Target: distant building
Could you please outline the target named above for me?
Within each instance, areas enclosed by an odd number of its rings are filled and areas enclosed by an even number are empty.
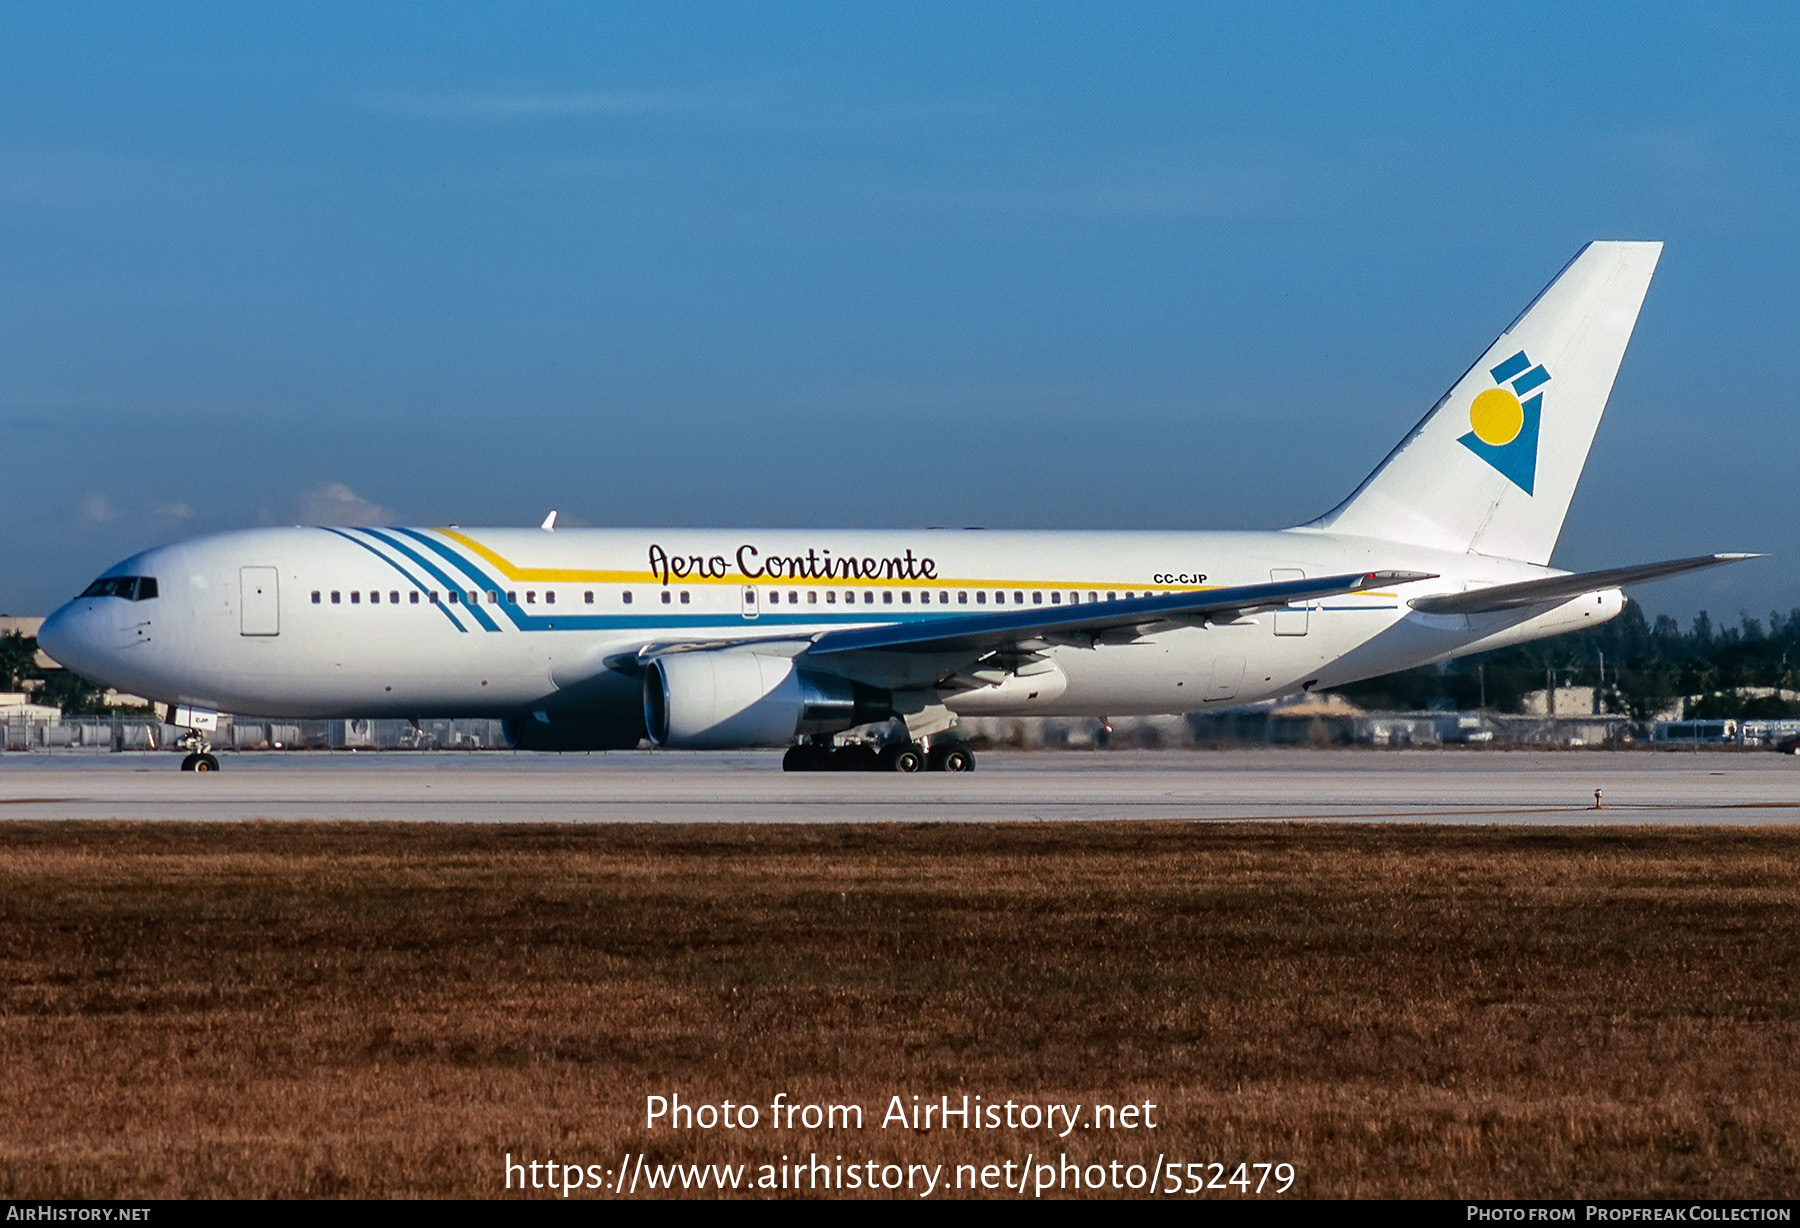
[[[1524,715],[1541,716],[1564,716],[1597,715],[1603,713],[1603,701],[1594,687],[1563,686],[1554,689],[1554,707],[1546,703],[1546,691],[1542,689],[1524,694],[1521,698],[1520,710]]]

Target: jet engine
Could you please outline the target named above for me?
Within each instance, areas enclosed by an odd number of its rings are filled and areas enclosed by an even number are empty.
[[[700,650],[665,654],[650,662],[644,681],[644,719],[651,741],[660,746],[683,749],[721,749],[754,746],[786,746],[798,735],[833,733],[893,716],[890,693],[855,681],[802,671],[791,658],[738,650]]]

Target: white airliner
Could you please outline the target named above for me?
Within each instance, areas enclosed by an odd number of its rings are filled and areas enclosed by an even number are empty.
[[[1343,683],[1600,624],[1622,610],[1622,586],[1754,556],[1718,554],[1570,576],[1547,566],[1658,258],[1659,242],[1593,242],[1575,257],[1346,501],[1309,524],[1275,532],[1123,532],[620,530],[538,529],[303,527],[234,531],[153,549],[119,563],[42,625],[40,646],[62,664],[94,680],[168,704],[169,723],[186,728],[184,770],[217,769],[205,739],[221,712],[293,717],[504,717],[513,744],[524,749],[713,748],[792,745],[785,766],[968,770],[973,759],[949,734],[961,715],[1161,714],[1199,711]]]

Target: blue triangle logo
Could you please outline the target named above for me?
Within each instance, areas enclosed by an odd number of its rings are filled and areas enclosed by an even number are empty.
[[[1523,422],[1517,437],[1502,445],[1492,445],[1484,442],[1472,431],[1459,438],[1461,443],[1529,495],[1533,494],[1543,393],[1537,393],[1521,403]]]

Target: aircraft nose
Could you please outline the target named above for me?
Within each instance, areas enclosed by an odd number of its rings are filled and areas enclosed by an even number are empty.
[[[60,665],[77,673],[84,673],[93,666],[95,653],[99,646],[97,620],[89,602],[77,600],[65,604],[49,616],[40,627],[37,638],[39,648]]]

